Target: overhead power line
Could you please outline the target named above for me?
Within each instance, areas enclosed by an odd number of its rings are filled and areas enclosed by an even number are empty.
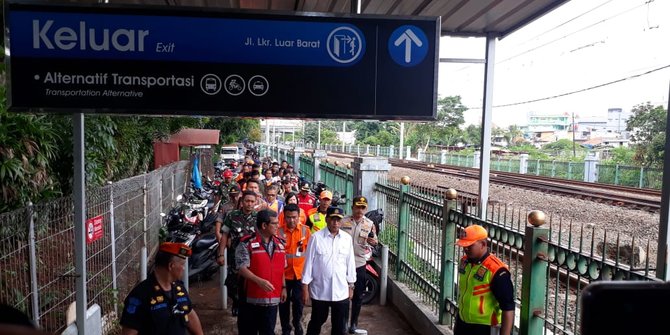
[[[633,79],[647,75],[667,68],[670,68],[670,64],[669,64],[648,71],[611,81],[586,88],[541,98],[518,102],[493,106],[494,108],[515,106],[554,99],[588,91],[607,86],[628,80]],[[472,109],[482,109],[482,107],[469,108]]]

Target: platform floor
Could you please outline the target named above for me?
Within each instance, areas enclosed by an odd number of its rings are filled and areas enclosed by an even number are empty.
[[[236,322],[236,318],[231,315],[230,308],[231,304],[230,299],[226,310],[222,310],[221,296],[219,286],[219,275],[210,280],[190,283],[190,295],[195,309],[200,317],[206,335],[238,335]],[[417,334],[405,319],[390,305],[380,306],[377,301],[372,304],[363,306],[359,320],[359,328],[365,329],[371,334],[399,335],[404,334]],[[303,328],[306,329],[310,318],[311,307],[307,306],[304,310],[303,321]],[[322,328],[322,334],[330,334],[330,320],[329,318]],[[281,335],[281,328],[278,317],[275,333]]]

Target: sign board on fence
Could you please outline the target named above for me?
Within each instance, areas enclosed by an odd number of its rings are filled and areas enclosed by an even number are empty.
[[[88,245],[95,241],[103,237],[103,216],[97,216],[86,220],[86,241]]]
[[[390,16],[305,14],[299,15],[242,12],[210,11],[169,7],[42,5],[10,2],[6,16],[9,79],[8,102],[13,111],[68,112],[85,109],[87,113],[107,113],[161,115],[203,115],[320,118],[433,120],[436,114],[438,50],[440,19],[436,17],[394,17]]]

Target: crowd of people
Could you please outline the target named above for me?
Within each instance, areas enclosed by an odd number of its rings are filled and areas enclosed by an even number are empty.
[[[229,272],[225,284],[233,302],[231,312],[237,319],[238,334],[274,334],[278,313],[282,334],[317,335],[330,314],[332,334],[355,334],[359,332],[358,324],[361,307],[361,298],[365,288],[365,266],[378,242],[375,224],[365,216],[369,201],[361,194],[352,198],[352,215],[346,216],[343,209],[332,205],[333,193],[326,189],[314,195],[308,182],[301,182],[292,166],[285,161],[260,161],[249,151],[247,158],[240,167],[233,164],[222,172],[221,199],[215,232],[220,242],[217,257],[218,265],[228,265]],[[471,226],[464,230],[457,244],[464,248],[465,255],[459,265],[460,282],[468,285],[459,287],[459,305],[470,306],[459,311],[455,329],[456,334],[489,334],[492,328],[503,334],[510,334],[513,321],[514,301],[510,275],[506,265],[488,252],[486,231],[481,226]],[[125,300],[121,323],[125,334],[202,334],[202,327],[182,282],[185,258],[190,255],[190,248],[174,243],[162,243],[156,256],[155,270],[150,277],[134,288]],[[302,326],[303,307],[311,304],[312,310],[306,331]]]

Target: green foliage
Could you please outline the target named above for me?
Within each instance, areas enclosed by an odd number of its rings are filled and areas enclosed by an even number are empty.
[[[632,109],[633,114],[627,122],[626,130],[631,132],[631,141],[634,143],[636,152],[634,158],[637,163],[644,166],[662,166],[663,162],[664,153],[665,135],[667,119],[667,110],[662,106],[654,106],[648,102],[646,103],[637,105]]]
[[[15,114],[6,112],[5,103],[5,89],[3,85],[0,90],[0,213],[5,211],[22,206],[29,201],[36,201],[53,196],[58,194],[57,180],[53,175],[50,163],[54,161],[57,157],[59,134],[54,129],[50,120],[46,117],[26,114]]]
[[[626,165],[631,164],[634,158],[635,154],[635,149],[627,147],[618,147],[610,150],[610,157],[608,160],[601,162],[604,164],[621,164]]]

